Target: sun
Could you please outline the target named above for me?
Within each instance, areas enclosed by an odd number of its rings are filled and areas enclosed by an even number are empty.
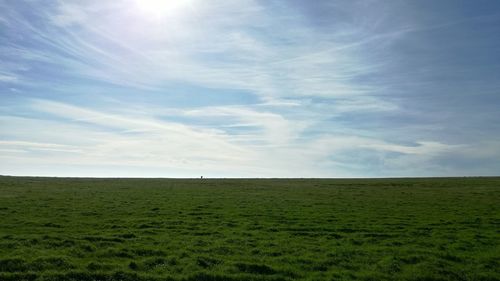
[[[148,16],[158,19],[175,16],[185,8],[189,5],[189,0],[135,0],[138,8],[142,13]]]

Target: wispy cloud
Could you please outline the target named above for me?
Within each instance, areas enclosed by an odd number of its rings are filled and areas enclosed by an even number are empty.
[[[171,19],[161,23],[151,23],[133,12],[135,1],[119,3],[101,5],[91,2],[77,4],[62,2],[51,12],[45,12],[45,18],[57,28],[36,27],[22,18],[16,19],[37,36],[37,41],[47,47],[46,57],[53,63],[60,64],[68,70],[91,78],[121,85],[127,85],[153,89],[166,81],[182,81],[204,85],[209,87],[250,90],[264,98],[303,96],[343,97],[369,95],[378,90],[377,86],[359,83],[356,79],[374,72],[384,65],[379,62],[373,63],[358,50],[360,46],[376,41],[380,41],[403,35],[405,30],[367,37],[354,26],[346,38],[346,30],[328,34],[319,33],[312,28],[295,24],[286,13],[278,16],[296,27],[279,30],[281,37],[286,38],[285,42],[275,42],[265,38],[273,35],[264,33],[258,36],[251,31],[251,27],[272,31],[277,19],[263,13],[260,4],[252,1],[245,1],[236,6],[215,2],[208,5],[193,2],[193,19]],[[127,29],[116,25],[121,22],[127,22]],[[231,26],[240,26],[239,30],[231,31]],[[213,20],[214,14],[225,20]],[[200,23],[207,32],[199,32]],[[314,40],[316,44],[309,44]]]
[[[130,114],[107,113],[58,102],[43,100],[31,100],[30,107],[35,111],[49,114],[44,125],[46,130],[41,139],[33,140],[18,140],[0,141],[0,149],[27,149],[58,153],[51,155],[47,161],[53,164],[60,163],[114,165],[173,168],[191,170],[193,175],[203,172],[215,175],[222,175],[227,172],[234,176],[293,176],[299,173],[305,176],[344,175],[349,167],[351,175],[356,175],[356,170],[351,168],[363,169],[359,164],[342,156],[357,150],[378,151],[386,153],[397,152],[401,157],[415,155],[431,158],[458,149],[460,146],[448,145],[442,143],[421,141],[413,145],[396,144],[378,139],[358,136],[345,136],[325,135],[307,140],[300,139],[300,126],[291,132],[294,123],[275,114],[265,113],[239,108],[215,108],[200,110],[185,110],[184,115],[199,118],[226,117],[237,126],[243,121],[243,125],[255,127],[259,130],[240,135],[224,128],[208,129],[202,127],[165,121],[153,116],[134,116]],[[41,122],[31,119],[21,119],[14,122],[29,131]],[[31,155],[34,161],[40,157],[46,158],[47,154]],[[18,130],[17,137],[23,136],[23,130]],[[63,140],[65,144],[57,144],[55,140]],[[3,117],[0,121],[10,120]],[[26,155],[21,155],[22,159],[26,159]],[[8,154],[9,160],[14,156]],[[333,169],[325,174],[328,169]]]
[[[14,75],[10,74],[4,74],[0,73],[0,82],[14,82],[18,81],[18,77]]]
[[[75,146],[51,143],[42,143],[23,141],[0,141],[0,147],[8,147],[6,149],[12,152],[27,152],[27,150],[33,150],[50,151],[61,152],[80,153],[81,151]]]

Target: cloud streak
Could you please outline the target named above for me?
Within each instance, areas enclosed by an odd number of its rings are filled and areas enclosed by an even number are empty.
[[[160,167],[191,170],[193,176],[201,172],[213,175],[222,175],[229,172],[233,176],[293,176],[299,173],[305,176],[323,176],[326,169],[317,164],[323,164],[337,172],[339,176],[358,164],[354,161],[340,157],[337,161],[333,155],[349,153],[361,149],[375,153],[399,153],[399,157],[422,156],[430,158],[453,152],[462,147],[434,142],[422,141],[410,146],[387,142],[379,139],[356,136],[344,136],[326,135],[305,141],[299,138],[301,132],[289,132],[292,122],[274,114],[235,108],[206,108],[200,111],[188,110],[183,115],[200,118],[223,117],[236,122],[246,121],[246,125],[256,127],[257,131],[243,135],[221,128],[214,130],[164,121],[155,116],[134,116],[130,114],[106,113],[52,101],[42,100],[31,100],[30,109],[48,114],[47,119],[56,118],[45,124],[46,132],[41,139],[30,141],[13,140],[0,142],[0,149],[11,151],[5,157],[12,160],[17,149],[23,152],[29,150],[38,151],[40,154],[31,155],[32,160],[39,161],[46,159],[47,164],[65,163],[91,165],[96,162],[101,165],[134,166],[158,168]],[[23,119],[16,122],[23,125],[28,131],[41,122],[31,119]],[[55,140],[63,140],[66,144],[57,144]],[[5,122],[8,118],[2,117],[0,121]],[[27,159],[22,152],[20,158]]]

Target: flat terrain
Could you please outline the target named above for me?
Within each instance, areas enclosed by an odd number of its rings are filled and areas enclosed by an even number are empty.
[[[337,180],[217,180],[118,179],[68,179],[0,177],[0,280],[262,280],[500,280],[500,178]]]

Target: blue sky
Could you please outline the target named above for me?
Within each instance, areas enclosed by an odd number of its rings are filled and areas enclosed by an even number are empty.
[[[130,177],[347,177],[499,175],[500,167],[500,2],[492,0],[356,1],[158,0],[70,1],[0,0],[0,174],[21,175]]]

